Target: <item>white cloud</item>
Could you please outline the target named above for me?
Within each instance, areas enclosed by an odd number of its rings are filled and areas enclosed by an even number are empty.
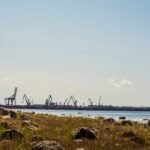
[[[123,80],[119,83],[122,85],[126,85],[129,86],[134,84],[130,81],[125,79],[121,79]]]
[[[21,85],[23,83],[21,81],[13,80],[15,79],[12,80],[11,78],[7,77],[2,77],[4,78],[0,78],[1,83],[2,82],[5,82],[9,83],[12,82],[10,83]]]
[[[1,80],[6,81],[10,81],[12,80],[6,77],[5,77]]]
[[[109,82],[114,83],[115,81],[115,79],[111,78],[110,77]]]
[[[115,87],[120,88],[121,86],[121,84],[117,83],[115,83],[111,84]]]
[[[125,86],[132,86],[134,84],[132,82],[126,79],[122,79],[121,81],[117,82],[115,79],[111,78],[110,77],[109,82],[110,82],[112,86],[119,88]]]

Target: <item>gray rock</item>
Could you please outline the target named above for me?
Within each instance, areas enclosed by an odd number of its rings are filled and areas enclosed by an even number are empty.
[[[148,126],[150,126],[150,120],[148,120]]]
[[[8,110],[4,108],[0,107],[0,115],[4,116],[9,114],[9,110]]]
[[[9,113],[10,113],[10,117],[15,119],[16,117],[17,119],[17,115],[16,112],[11,110]]]
[[[134,132],[132,131],[126,131],[128,132],[124,132],[122,136],[124,137],[131,138],[135,137],[136,136]]]
[[[60,143],[59,143],[55,141],[41,141],[39,142],[31,148],[33,149],[31,150],[63,150],[63,148]]]
[[[136,143],[139,144],[143,145],[144,143],[145,145],[145,139],[139,136],[136,136],[131,139],[131,140]]]
[[[23,128],[25,126],[30,126],[31,125],[31,121],[29,120],[23,120],[22,123]]]
[[[29,130],[36,131],[38,130],[38,128],[32,125],[31,125],[27,127]]]
[[[32,125],[38,128],[39,126],[39,124],[35,122],[32,122]]]
[[[106,123],[115,123],[115,120],[112,118],[106,118],[108,119],[104,119],[103,122]]]
[[[129,132],[124,132],[123,137],[128,138],[132,141],[138,144],[144,144],[145,143],[145,139],[137,135],[132,131],[127,131]]]
[[[23,134],[20,132],[14,129],[8,129],[10,130],[5,130],[1,135],[1,139],[4,140],[4,139],[7,140],[20,139],[24,138],[23,137]]]
[[[118,118],[120,119],[118,120],[125,120],[127,118],[123,116]]]
[[[80,139],[84,138],[89,139],[93,139],[91,140],[97,139],[96,132],[95,130],[87,127],[79,127],[81,128],[77,128],[74,132],[73,130],[73,138],[76,139]]]
[[[127,125],[132,126],[134,124],[129,120],[123,120],[122,122],[121,120],[121,125]]]
[[[19,117],[23,120],[29,120],[29,117],[27,115],[23,114]]]

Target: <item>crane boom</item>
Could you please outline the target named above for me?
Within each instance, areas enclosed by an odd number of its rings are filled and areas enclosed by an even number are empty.
[[[68,100],[68,98],[66,98],[64,102],[64,104],[65,106]]]
[[[31,101],[27,96],[25,93],[23,96],[23,100],[25,100],[28,107],[29,106],[31,105]]]
[[[72,95],[67,103],[68,106],[71,101],[72,101],[75,107],[77,106],[77,101],[73,95]]]
[[[93,103],[90,97],[88,100],[90,104],[90,106],[93,106]]]
[[[49,95],[47,99],[45,101],[45,105],[47,106],[51,105],[55,105],[55,103],[51,101],[53,101],[52,95]]]
[[[13,105],[14,101],[16,106],[16,101],[17,89],[19,88],[15,87],[14,94],[12,96],[5,98],[5,102],[8,106],[9,105],[11,101],[11,105]]]

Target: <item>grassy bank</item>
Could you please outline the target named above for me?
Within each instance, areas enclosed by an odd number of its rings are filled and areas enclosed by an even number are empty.
[[[48,115],[37,114],[31,113],[27,113],[24,115],[28,121],[24,121],[22,118],[23,114],[20,112],[17,113],[17,118],[5,118],[1,116],[0,121],[0,134],[2,134],[5,130],[10,129],[16,129],[22,133],[23,133],[24,137],[22,140],[1,140],[0,145],[0,149],[9,150],[31,150],[33,141],[32,142],[32,138],[35,134],[43,138],[43,140],[55,140],[59,142],[66,150],[75,150],[78,148],[82,148],[86,150],[133,150],[145,150],[150,149],[150,126],[135,122],[131,122],[131,124],[124,124],[120,122],[106,120],[103,118],[92,119],[76,117],[60,117]],[[78,140],[73,139],[72,132],[79,127],[87,127],[95,129],[97,132],[97,139],[95,140],[84,139]],[[125,133],[131,131],[143,140],[134,140],[129,136],[124,136]]]

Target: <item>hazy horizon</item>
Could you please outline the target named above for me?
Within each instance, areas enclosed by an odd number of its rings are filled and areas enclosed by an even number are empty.
[[[4,103],[4,98],[13,94],[14,86],[18,87],[17,103],[22,104],[22,97],[24,93],[33,98],[34,103],[44,103],[49,94],[53,95],[54,100],[63,102],[69,95],[74,95],[81,105],[84,101],[88,105],[88,97],[92,98],[94,104],[98,104],[99,96],[102,96],[102,103],[107,105],[150,106],[150,96],[149,92],[150,86],[150,72],[149,68],[150,64],[150,17],[150,1],[132,0],[121,1],[119,0],[96,0],[92,1],[86,0],[69,0],[63,1],[59,0],[51,1],[47,0],[43,1],[36,0],[28,1],[30,0],[22,1],[17,0],[11,1],[9,0],[0,2],[0,87],[0,103]]]

